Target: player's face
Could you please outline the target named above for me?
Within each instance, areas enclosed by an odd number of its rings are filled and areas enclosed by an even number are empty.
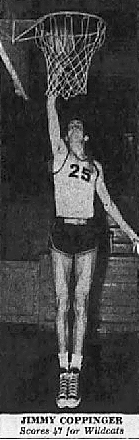
[[[74,152],[74,149],[77,155],[77,152],[81,152],[83,149],[83,125],[81,121],[77,120],[72,120],[74,121],[71,121],[68,127],[68,136],[70,144],[70,146]]]

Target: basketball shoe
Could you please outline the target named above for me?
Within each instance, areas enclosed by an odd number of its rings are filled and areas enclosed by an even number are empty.
[[[68,400],[67,404],[69,408],[73,408],[77,407],[80,403],[81,401],[81,397],[79,393],[79,377],[80,371],[77,369],[79,368],[72,368],[68,374]]]
[[[56,403],[59,408],[65,408],[67,406],[68,394],[68,374],[67,370],[63,369],[60,369],[60,376],[59,387],[59,391],[56,399]]]

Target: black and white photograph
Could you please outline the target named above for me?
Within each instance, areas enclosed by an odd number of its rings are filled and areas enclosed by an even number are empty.
[[[0,331],[0,438],[67,438],[132,439],[139,438],[139,224],[139,128],[137,34],[138,36],[137,4],[134,0],[2,0],[0,8],[1,126],[1,226]]]

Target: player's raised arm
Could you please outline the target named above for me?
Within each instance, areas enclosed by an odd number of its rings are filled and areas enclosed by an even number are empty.
[[[126,222],[123,218],[119,210],[112,200],[111,199],[107,189],[104,181],[104,177],[102,167],[99,162],[95,161],[94,162],[98,172],[98,176],[96,182],[96,190],[103,204],[105,210],[115,221],[120,227],[123,232],[125,232],[130,239],[136,245],[138,241],[139,243],[139,238],[138,236]]]
[[[52,147],[53,156],[54,155],[60,150],[61,143],[60,130],[60,126],[56,109],[56,99],[54,96],[50,96],[47,100],[47,104],[48,122],[49,134]]]

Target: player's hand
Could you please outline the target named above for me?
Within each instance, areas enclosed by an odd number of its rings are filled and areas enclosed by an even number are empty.
[[[48,96],[46,91],[46,93],[48,100],[49,105],[50,104],[54,104],[56,100],[56,97],[54,93],[53,94],[51,93],[50,92]]]
[[[139,238],[133,241],[133,252],[137,252],[138,256],[139,254]]]

